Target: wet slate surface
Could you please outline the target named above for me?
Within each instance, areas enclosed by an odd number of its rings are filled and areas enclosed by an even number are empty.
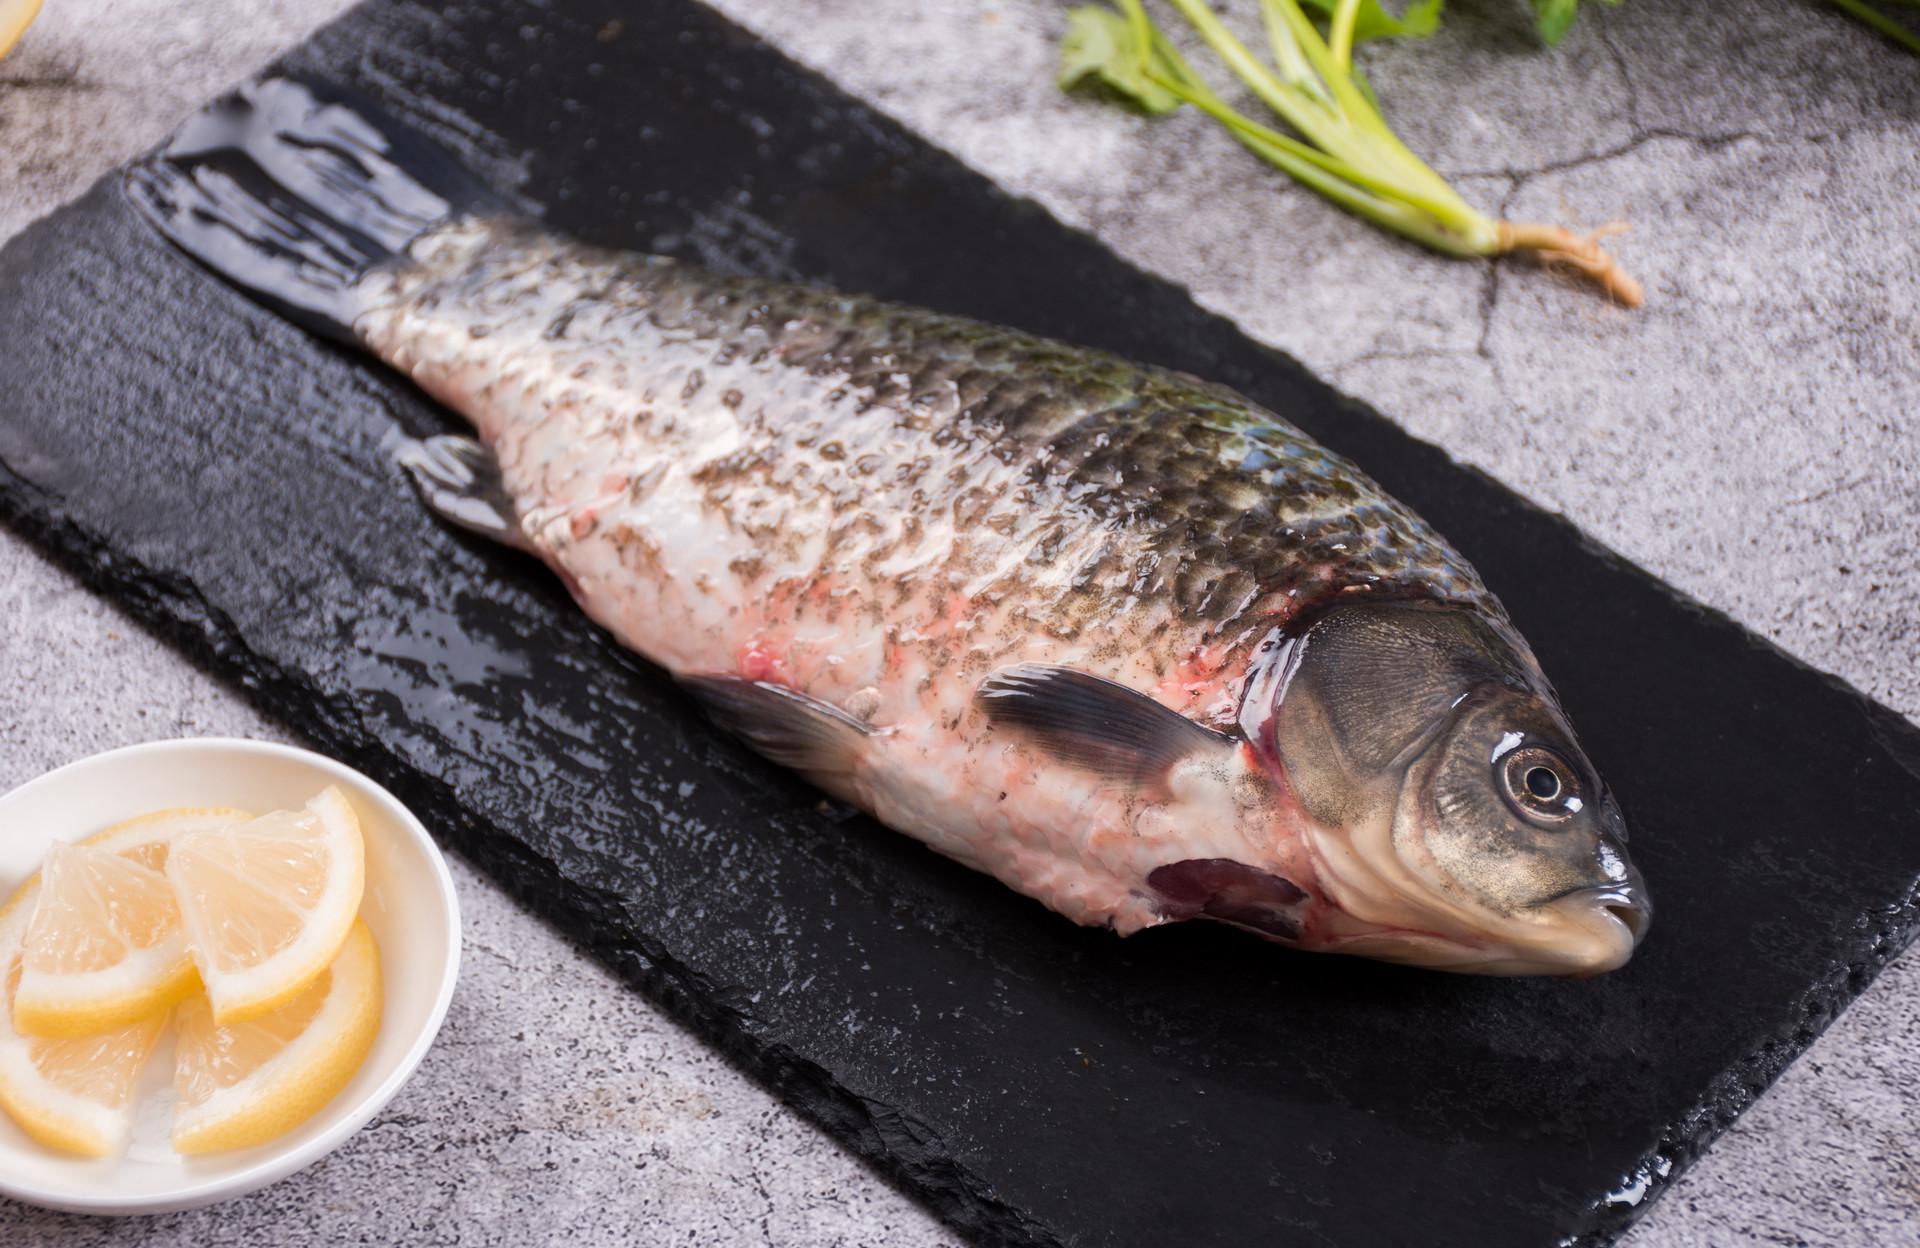
[[[0,263],[0,516],[324,747],[386,780],[440,835],[983,1243],[1547,1244],[1609,1237],[1755,1095],[1914,932],[1920,856],[1920,732],[1583,541],[1579,534],[1352,403],[1028,205],[1016,202],[695,5],[582,0],[559,14],[523,0],[480,9],[369,5],[291,55],[292,66],[358,84],[593,241],[665,251],[725,268],[828,281],[1107,347],[1237,385],[1355,459],[1458,542],[1503,597],[1560,685],[1593,756],[1622,792],[1661,911],[1652,939],[1627,971],[1589,983],[1476,981],[1298,955],[1198,927],[1120,941],[1077,928],[817,796],[711,732],[662,678],[597,634],[537,566],[450,535],[418,511],[383,444],[451,422],[401,382],[264,314],[171,256],[105,187],[16,239]]]

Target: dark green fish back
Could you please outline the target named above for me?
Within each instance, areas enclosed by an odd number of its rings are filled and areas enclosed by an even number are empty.
[[[649,408],[632,418],[658,436],[663,409],[716,401],[734,410],[751,435],[696,472],[712,503],[748,524],[742,492],[827,493],[836,509],[830,547],[858,538],[859,550],[821,564],[819,576],[879,567],[905,543],[931,546],[949,582],[1028,628],[1090,644],[1089,628],[1110,631],[1106,645],[1184,663],[1198,645],[1235,651],[1302,612],[1346,594],[1436,598],[1501,614],[1475,573],[1437,534],[1352,465],[1231,390],[1171,371],[1134,365],[1111,355],[957,317],[790,284],[721,276],[658,259],[581,247],[530,228],[500,224],[457,227],[438,255],[430,239],[420,269],[400,275],[395,291],[423,320],[463,316],[479,351],[489,336],[546,343],[564,369],[570,343],[582,354],[573,375],[592,382],[595,361],[620,350],[635,358],[620,384],[644,392]]]
[[[1230,389],[1179,372],[1137,365],[1110,354],[924,309],[676,267],[658,272],[662,321],[718,344],[737,338],[750,318],[783,325],[773,343],[789,364],[835,376],[883,421],[910,422],[932,415],[925,440],[957,461],[981,452],[1021,469],[1022,486],[969,514],[974,524],[1004,529],[1000,509],[1052,511],[1061,523],[1044,531],[1028,553],[1034,563],[1051,565],[1067,534],[1088,528],[1110,530],[1116,539],[1069,572],[1075,596],[1060,605],[1075,614],[1111,612],[1131,598],[1164,598],[1186,619],[1210,621],[1217,636],[1265,621],[1278,598],[1308,610],[1346,592],[1452,600],[1505,618],[1471,566],[1411,510],[1394,500],[1354,465]]]

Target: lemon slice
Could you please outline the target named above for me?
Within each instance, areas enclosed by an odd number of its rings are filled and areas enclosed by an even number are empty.
[[[0,58],[8,54],[37,15],[41,6],[41,0],[0,0]]]
[[[157,811],[119,823],[82,840],[78,844],[118,854],[155,871],[162,871],[172,840],[188,832],[217,829],[253,819],[252,813],[238,808],[179,808]],[[37,899],[41,876],[37,872],[23,883],[4,906],[0,906],[0,921],[18,909],[24,922]]]
[[[55,843],[42,865],[37,896],[22,942],[21,973],[12,999],[13,1026],[24,1034],[54,1037],[84,1036],[123,1026],[162,1012],[193,992],[198,983],[171,887],[163,874],[97,846]]]
[[[143,973],[167,962],[163,953],[150,948],[129,948],[133,956],[116,967],[97,966],[75,977],[57,972],[58,955],[41,964],[37,983],[29,993],[25,1016],[14,1020],[24,1031],[66,1036],[120,1024],[167,1006],[196,987],[194,980],[143,979]],[[179,808],[150,813],[112,826],[78,843],[88,849],[114,854],[157,872],[163,867],[171,842],[180,835],[232,825],[253,818],[249,812],[233,808]],[[39,906],[42,873],[30,877],[0,911],[0,919],[17,913],[24,924]],[[55,941],[56,955],[73,952]]]
[[[168,1018],[159,1013],[132,1025],[85,1037],[60,1039],[28,1037],[16,1032],[11,1023],[13,998],[21,977],[21,942],[29,912],[11,905],[0,917],[0,1104],[33,1139],[54,1150],[90,1157],[112,1156],[124,1149],[134,1116],[133,1087]]]
[[[365,924],[355,920],[337,957],[318,977],[278,1007],[242,1023],[217,1026],[206,998],[197,996],[177,1010],[174,1149],[191,1154],[252,1146],[277,1137],[308,1119],[346,1085],[370,1050],[382,1016],[382,983],[377,947]]]
[[[243,824],[185,834],[172,841],[164,872],[175,889],[189,945],[216,1023],[223,1026],[256,1018],[289,1002],[326,972],[354,923],[364,887],[364,847],[356,814],[338,787],[328,787],[300,810],[274,812]]]

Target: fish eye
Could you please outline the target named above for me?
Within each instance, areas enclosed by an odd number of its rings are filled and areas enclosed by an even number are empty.
[[[1519,813],[1535,822],[1558,823],[1568,819],[1582,807],[1579,779],[1572,766],[1553,750],[1536,746],[1511,750],[1498,763],[1500,785],[1507,800]]]

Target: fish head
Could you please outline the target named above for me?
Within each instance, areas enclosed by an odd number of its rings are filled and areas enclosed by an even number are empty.
[[[1628,856],[1626,822],[1582,749],[1530,651],[1508,624],[1470,610],[1423,604],[1374,603],[1339,607],[1274,647],[1248,684],[1241,725],[1251,745],[1297,802],[1322,894],[1333,908],[1319,943],[1325,948],[1410,964],[1477,973],[1592,975],[1624,965],[1646,931],[1652,913],[1644,885]]]

